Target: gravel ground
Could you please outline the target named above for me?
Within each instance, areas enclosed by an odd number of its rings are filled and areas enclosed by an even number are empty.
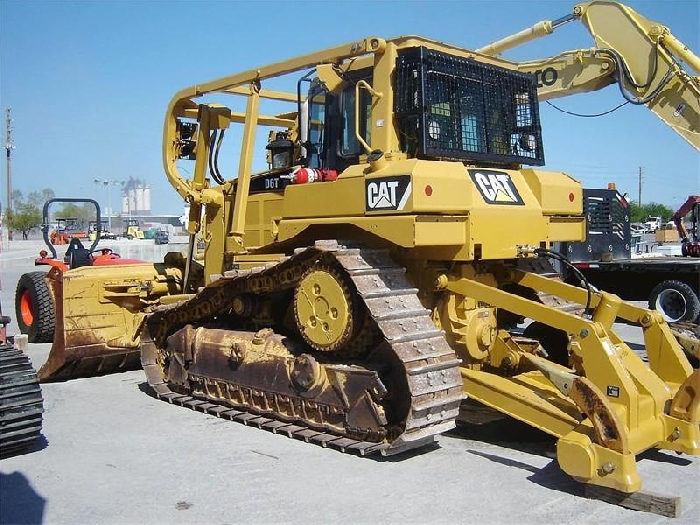
[[[539,523],[589,523],[642,524],[667,522],[676,524],[700,522],[700,458],[653,451],[640,455],[638,466],[646,491],[682,497],[682,517],[673,520],[584,498],[581,487],[560,471],[555,460],[554,439],[507,419],[482,425],[461,427],[439,438],[435,448],[388,459],[358,458],[157,401],[145,392],[145,378],[141,371],[42,385],[45,407],[43,435],[29,453],[0,461],[0,523],[90,524],[95,523],[195,523],[214,524],[237,523]],[[41,243],[13,241],[0,255],[3,312],[14,317],[13,293],[20,274],[31,270]],[[118,241],[117,249],[126,257],[160,258],[168,246],[153,246],[152,241]],[[37,369],[46,360],[50,344],[31,344],[28,351]],[[641,331],[625,325],[616,325],[619,335],[640,349]],[[9,333],[16,333],[16,323],[11,324]],[[171,244],[169,249],[185,247]]]

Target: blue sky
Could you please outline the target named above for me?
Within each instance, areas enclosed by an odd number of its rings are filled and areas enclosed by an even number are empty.
[[[473,49],[544,19],[554,20],[571,12],[576,2],[556,0],[364,1],[35,1],[0,0],[0,107],[2,111],[2,144],[5,140],[5,108],[12,107],[14,149],[12,153],[13,188],[25,193],[50,186],[58,196],[98,198],[106,206],[107,193],[92,182],[94,178],[113,180],[139,178],[152,186],[153,211],[159,213],[181,213],[182,201],[165,179],[161,161],[162,124],[166,106],[176,91],[193,84],[372,35],[384,37],[417,34]],[[545,105],[541,106],[547,169],[566,171],[589,187],[603,187],[610,181],[636,199],[639,167],[643,168],[642,202],[657,201],[676,209],[689,194],[700,194],[700,158],[694,149],[645,108],[628,105],[607,116],[588,120],[564,115]],[[663,23],[696,53],[700,53],[700,2],[696,0],[631,0],[625,3],[651,20]],[[565,50],[593,46],[591,37],[576,21],[557,30],[555,34],[504,54],[507,59],[522,60],[551,56]],[[601,92],[571,96],[553,102],[569,111],[598,114],[623,102],[616,86],[610,86]],[[5,204],[5,162],[0,167],[0,197]],[[264,135],[258,134],[258,149],[264,151]]]

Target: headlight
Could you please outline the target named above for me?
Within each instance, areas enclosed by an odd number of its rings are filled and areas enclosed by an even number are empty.
[[[440,138],[441,128],[438,122],[431,119],[428,123],[428,128],[427,130],[429,138],[436,141]]]

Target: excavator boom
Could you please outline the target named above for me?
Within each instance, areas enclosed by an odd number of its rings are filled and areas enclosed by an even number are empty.
[[[611,0],[596,0],[575,6],[573,13],[553,22],[543,21],[530,28],[487,45],[476,51],[490,55],[495,55],[539,37],[546,36],[565,23],[579,19],[595,40],[595,47],[564,52],[552,57],[517,63],[518,70],[535,74],[538,82],[538,96],[541,101],[583,92],[595,91],[616,83],[626,101],[636,105],[644,105],[695,148],[700,150],[700,59],[665,26],[647,19],[629,7]]]
[[[700,235],[698,231],[698,222],[700,219],[700,196],[690,195],[686,201],[674,214],[672,218],[682,242],[682,254],[685,256],[700,257]],[[691,213],[691,227],[689,233],[683,223],[684,218]]]

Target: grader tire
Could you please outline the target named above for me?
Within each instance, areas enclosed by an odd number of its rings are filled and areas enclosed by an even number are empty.
[[[54,302],[48,286],[45,272],[31,272],[22,275],[18,283],[15,298],[15,309],[18,323],[21,333],[27,334],[29,343],[47,343],[53,341],[55,326],[55,313]]]

